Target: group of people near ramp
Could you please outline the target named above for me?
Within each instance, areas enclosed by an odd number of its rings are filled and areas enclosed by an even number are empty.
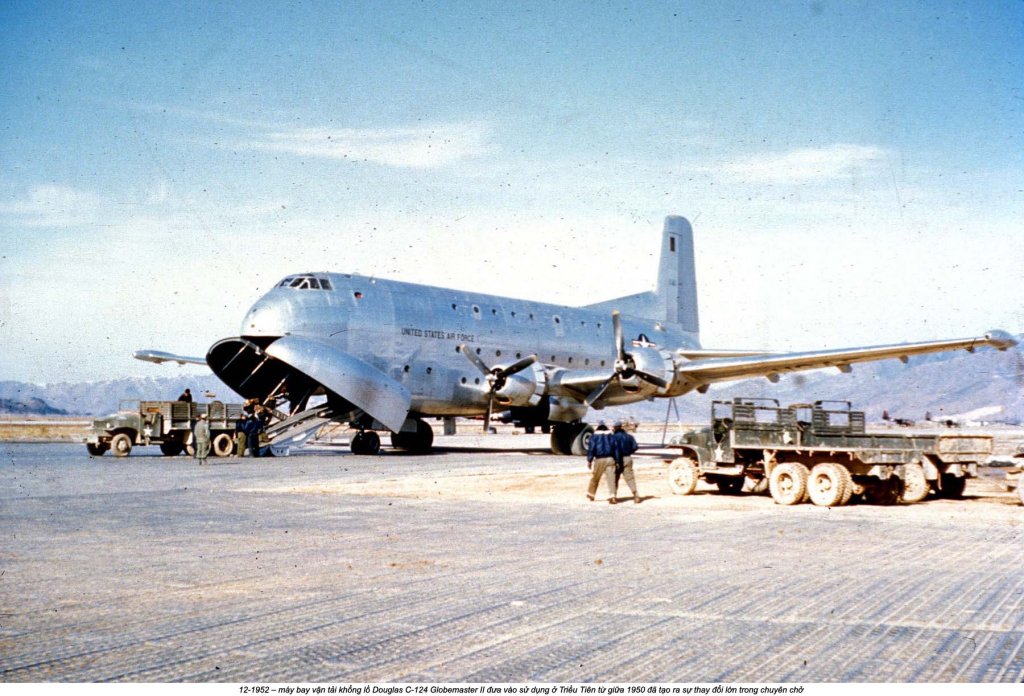
[[[589,442],[587,455],[588,467],[591,471],[587,497],[590,501],[594,501],[601,477],[604,476],[609,493],[608,503],[618,504],[617,490],[620,477],[624,478],[632,494],[634,503],[641,503],[634,475],[632,455],[638,448],[635,438],[623,429],[622,423],[617,421],[613,425],[613,431],[609,433],[606,425],[602,423],[597,427]]]

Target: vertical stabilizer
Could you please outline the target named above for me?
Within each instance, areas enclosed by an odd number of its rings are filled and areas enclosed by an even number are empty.
[[[695,259],[692,228],[688,220],[680,216],[667,216],[665,221],[656,294],[664,306],[666,322],[679,323],[684,330],[695,334],[699,333],[699,323],[695,268]]]

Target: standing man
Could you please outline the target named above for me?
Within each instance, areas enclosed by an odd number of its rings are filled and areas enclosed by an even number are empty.
[[[200,414],[194,432],[194,439],[195,455],[198,460],[200,465],[204,465],[209,454],[211,446],[211,434],[209,425],[206,414]]]
[[[616,421],[613,426],[613,432],[611,436],[616,442],[621,459],[615,470],[613,495],[617,496],[617,491],[620,474],[624,478],[633,495],[634,503],[640,503],[633,467],[632,454],[637,450],[638,446],[634,437],[623,429],[621,421]]]
[[[262,423],[259,418],[254,415],[248,418],[246,424],[246,433],[251,454],[252,457],[260,457],[260,447],[259,436],[263,429]]]
[[[247,436],[246,432],[247,424],[247,417],[244,410],[240,415],[235,424],[235,445],[236,451],[235,456],[240,457],[244,456]]]
[[[591,501],[595,501],[595,496],[601,477],[604,476],[610,494],[609,504],[617,504],[614,486],[614,468],[617,464],[619,459],[617,452],[616,442],[607,431],[607,427],[602,422],[596,429],[590,440],[587,456],[588,466],[592,471],[587,494],[587,498]]]

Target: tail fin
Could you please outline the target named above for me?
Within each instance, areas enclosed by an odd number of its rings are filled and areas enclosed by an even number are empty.
[[[656,293],[664,308],[664,317],[667,322],[680,324],[685,331],[695,334],[699,333],[699,320],[695,268],[695,259],[692,228],[688,220],[680,216],[673,215],[666,217],[664,229]]]
[[[695,269],[695,260],[692,229],[689,222],[681,216],[668,216],[665,220],[656,292],[646,292],[589,305],[588,308],[603,311],[619,310],[625,314],[681,325],[682,329],[697,338],[699,334],[699,324]]]

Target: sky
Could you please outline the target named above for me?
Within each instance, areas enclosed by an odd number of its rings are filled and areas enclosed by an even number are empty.
[[[568,2],[395,2],[258,3],[40,2],[0,2],[0,368],[0,380],[55,382],[170,375],[199,368],[151,365],[131,358],[140,347],[201,356],[214,341],[237,334],[244,312],[281,277],[299,271],[349,272],[572,305],[590,303],[653,288],[663,219],[677,213],[694,222],[703,345],[708,347],[796,350],[979,335],[992,328],[1024,332],[1024,2],[1007,2]]]

